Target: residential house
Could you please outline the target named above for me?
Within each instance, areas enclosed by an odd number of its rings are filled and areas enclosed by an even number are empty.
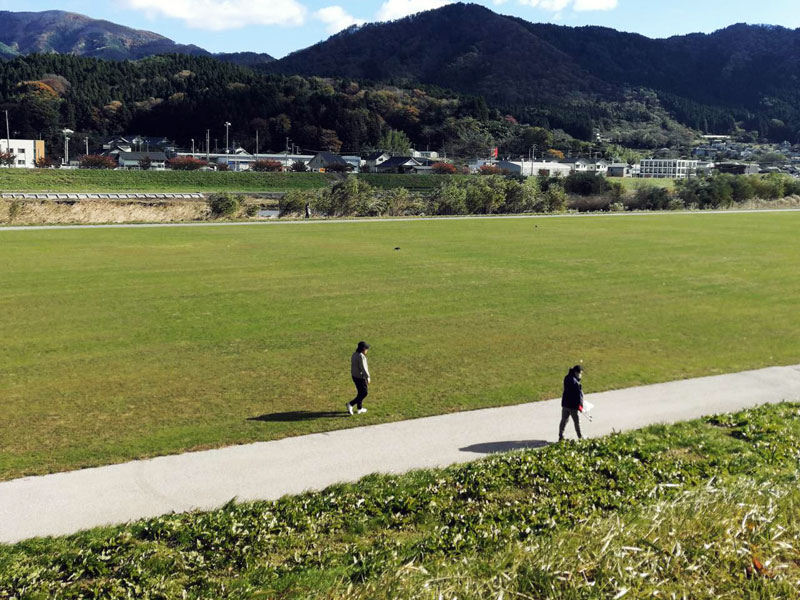
[[[423,163],[411,157],[392,157],[376,166],[376,172],[381,173],[411,173],[423,165]]]
[[[391,158],[391,154],[384,152],[376,152],[368,155],[364,158],[363,167],[365,172],[373,173],[377,173],[377,166]]]
[[[103,150],[102,154],[111,156],[122,153],[139,152],[155,152],[159,151],[168,154],[173,154],[176,150],[175,144],[165,137],[132,135],[111,136],[104,141],[102,146]]]
[[[572,171],[572,165],[559,162],[550,162],[542,161],[538,162],[520,161],[492,161],[484,159],[478,159],[467,164],[472,172],[477,172],[485,164],[493,165],[508,171],[512,174],[519,175],[526,177],[536,177],[540,176],[553,177],[567,177]]]
[[[412,149],[410,153],[412,158],[419,159],[426,159],[435,161],[439,161],[439,156],[438,152],[434,151],[420,151]]]
[[[362,161],[360,156],[352,155],[343,155],[342,157],[351,167],[351,173],[361,173],[361,165]]]
[[[609,165],[608,164],[606,176],[609,177],[630,178],[632,175],[632,168],[630,164],[624,163],[613,163]]]
[[[716,164],[716,168],[720,173],[724,173],[738,175],[743,175],[758,174],[760,169],[759,165],[755,163],[726,162]]]
[[[608,168],[610,163],[609,163],[603,159],[595,161],[593,167],[593,171],[598,174],[604,176],[607,174]]]
[[[561,164],[568,165],[570,168],[571,172],[581,173],[582,172],[590,172],[594,170],[595,166],[594,162],[590,160],[581,158],[568,158],[560,161]]]
[[[18,168],[35,168],[37,161],[45,157],[45,142],[40,140],[8,139],[4,138],[0,140],[0,152],[14,154],[14,162],[13,167]]]
[[[343,168],[349,171],[352,167],[352,165],[340,156],[329,152],[324,151],[318,153],[309,161],[308,166],[311,171],[316,172],[324,172],[332,168],[336,169]]]
[[[149,159],[150,163],[149,170],[166,170],[167,155],[163,152],[123,152],[116,155],[118,162],[120,168],[132,170],[140,170],[142,161]]]

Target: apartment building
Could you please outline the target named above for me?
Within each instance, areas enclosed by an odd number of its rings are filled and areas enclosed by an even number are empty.
[[[684,179],[696,176],[698,165],[698,160],[668,159],[646,159],[641,161],[639,177],[644,178],[677,179]]]
[[[45,157],[45,145],[44,141],[38,140],[29,140],[0,138],[0,152],[4,153],[9,152],[15,156],[13,167],[22,168],[35,168],[36,161]]]

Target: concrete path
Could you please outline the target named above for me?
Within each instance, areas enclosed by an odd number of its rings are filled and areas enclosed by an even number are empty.
[[[239,500],[273,499],[345,481],[354,481],[373,472],[394,473],[471,461],[491,452],[544,445],[556,440],[561,401],[554,400],[503,408],[488,409],[206,451],[0,483],[0,542],[9,543],[33,537],[68,534],[99,525],[114,524],[170,513],[219,507],[235,497]],[[594,437],[657,423],[670,423],[770,403],[800,400],[800,365],[667,383],[588,395],[587,399],[596,405],[591,423],[584,422],[584,434]],[[380,410],[379,404],[367,404],[371,410]],[[567,435],[575,436],[570,422]]]
[[[46,225],[12,226],[0,225],[0,232],[25,231],[104,229],[167,228],[206,227],[304,225],[378,223],[396,222],[443,221],[529,219],[595,218],[612,217],[616,218],[641,217],[665,217],[685,215],[728,215],[777,212],[788,213],[800,212],[799,208],[782,208],[780,209],[739,209],[719,210],[632,212],[549,214],[525,215],[492,215],[486,216],[476,215],[424,217],[378,218],[355,218],[295,220],[277,220],[248,222],[176,223],[76,225]]]

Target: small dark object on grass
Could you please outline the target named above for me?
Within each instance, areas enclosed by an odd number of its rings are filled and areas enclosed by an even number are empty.
[[[399,247],[395,247],[394,250],[397,251],[402,249]]]

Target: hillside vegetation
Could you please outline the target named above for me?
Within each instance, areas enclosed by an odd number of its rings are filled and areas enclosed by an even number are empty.
[[[796,101],[800,88],[800,65],[795,58],[800,32],[780,27],[737,25],[712,33],[654,39],[601,27],[571,27],[531,23],[518,18],[499,15],[480,5],[456,3],[389,23],[377,23],[351,29],[267,66],[272,71],[388,81],[434,83],[460,92],[481,95],[492,104],[508,108],[516,117],[534,124],[562,128],[586,140],[594,128],[610,132],[631,114],[624,106],[627,95],[641,88],[653,91],[653,105],[666,110],[682,124],[710,133],[730,133],[740,128],[777,141],[800,141],[800,110]]]

